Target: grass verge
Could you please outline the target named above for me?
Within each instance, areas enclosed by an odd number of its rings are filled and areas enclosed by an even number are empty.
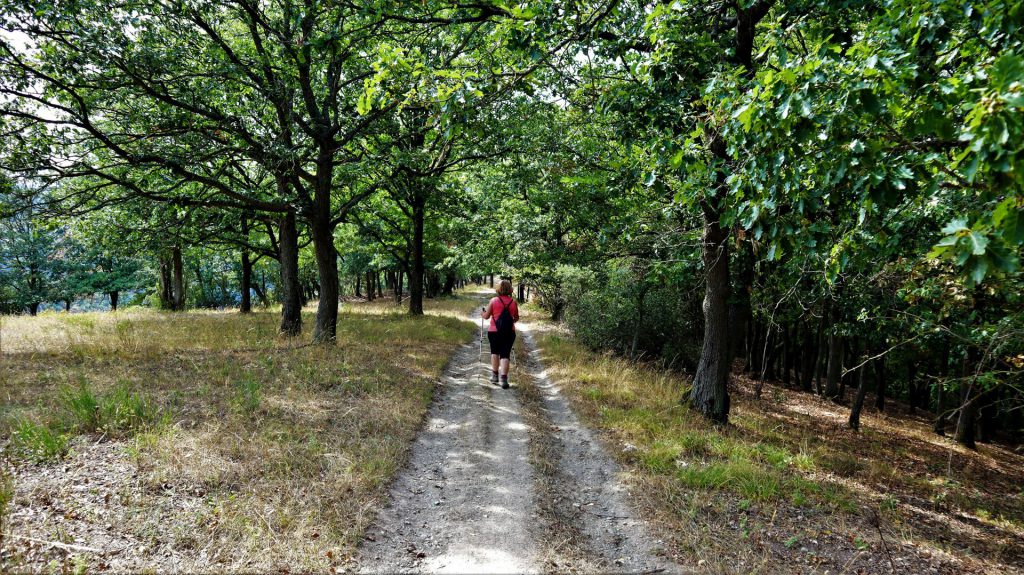
[[[428,301],[428,316],[412,317],[384,304],[343,304],[336,346],[310,346],[275,335],[279,318],[273,313],[192,312],[175,314],[141,311],[6,318],[0,375],[7,401],[0,413],[0,456],[12,465],[19,494],[12,503],[11,532],[20,537],[5,549],[0,569],[33,570],[50,565],[124,570],[257,571],[281,570],[327,571],[343,565],[384,498],[388,481],[401,465],[435,391],[436,381],[453,350],[474,335],[474,324],[456,318],[476,304],[473,297]],[[114,557],[75,549],[111,547],[124,549]],[[56,542],[65,547],[22,546],[26,538]],[[311,312],[303,320],[312,326]]]

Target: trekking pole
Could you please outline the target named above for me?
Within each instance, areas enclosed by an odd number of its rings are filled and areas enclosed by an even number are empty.
[[[479,342],[479,347],[478,360],[483,362],[483,352],[484,330],[484,323],[485,321],[481,313],[480,325]]]

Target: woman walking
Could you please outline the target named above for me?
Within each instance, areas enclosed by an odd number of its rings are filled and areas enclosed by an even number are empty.
[[[512,295],[512,283],[508,280],[502,280],[497,290],[497,296],[491,299],[488,305],[482,309],[482,318],[491,320],[488,332],[488,340],[490,345],[492,374],[490,381],[494,384],[499,384],[499,375],[502,389],[509,389],[508,376],[510,354],[516,337],[515,324],[519,319],[518,305]]]

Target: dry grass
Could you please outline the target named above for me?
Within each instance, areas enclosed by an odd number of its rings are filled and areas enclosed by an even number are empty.
[[[172,314],[141,310],[114,313],[58,314],[4,319],[0,386],[4,395],[0,415],[0,453],[14,469],[15,493],[9,525],[13,535],[0,556],[0,569],[38,569],[44,566],[166,570],[326,570],[345,562],[382,499],[387,482],[406,458],[408,446],[434,393],[435,383],[453,350],[472,336],[473,324],[455,318],[470,308],[469,298],[428,301],[428,316],[416,319],[378,304],[344,304],[338,323],[338,346],[302,346],[303,341],[278,337],[276,313],[195,312]],[[108,406],[127,396],[155,410],[150,424],[127,427],[122,439],[113,442],[102,424],[83,427],[75,410],[60,400],[71,390],[84,390]],[[68,438],[70,449],[63,460],[33,463],[15,448],[14,431],[25,422]],[[79,498],[81,488],[73,482],[92,482],[98,503]],[[77,550],[72,546],[102,548],[101,554]],[[65,546],[33,545],[29,538]],[[61,516],[59,510],[78,507],[78,512]]]
[[[586,350],[565,333],[539,321],[537,341],[550,376],[559,382],[586,422],[603,431],[617,457],[630,472],[638,499],[650,518],[663,526],[682,562],[716,573],[781,572],[1019,572],[1024,566],[1024,458],[1000,446],[984,446],[974,453],[928,432],[928,421],[866,412],[862,418],[864,433],[845,430],[846,409],[809,395],[768,385],[763,401],[753,398],[752,383],[739,377],[733,392],[731,425],[716,429],[678,403],[689,387],[686,376]]]

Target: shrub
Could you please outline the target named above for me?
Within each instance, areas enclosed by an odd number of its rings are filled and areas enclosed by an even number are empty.
[[[621,355],[661,359],[668,366],[693,369],[700,352],[702,321],[701,309],[685,296],[686,283],[656,281],[650,275],[640,276],[620,263],[608,263],[602,274],[562,289],[567,301],[566,321],[579,341],[593,350],[610,349]]]

